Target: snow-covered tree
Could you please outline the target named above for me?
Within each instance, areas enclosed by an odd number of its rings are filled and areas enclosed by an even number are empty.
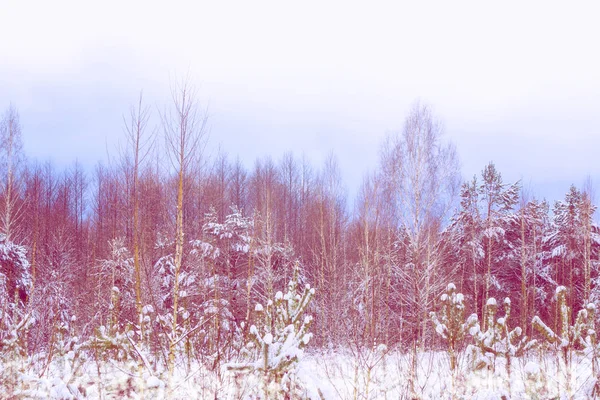
[[[494,164],[490,163],[484,169],[482,173],[482,183],[479,190],[483,200],[485,227],[483,232],[486,270],[485,287],[484,297],[485,301],[489,298],[492,284],[497,289],[502,289],[502,283],[498,282],[496,270],[497,266],[501,264],[506,253],[502,251],[504,246],[511,246],[506,241],[505,233],[508,224],[514,219],[513,208],[517,203],[519,195],[519,184],[517,183],[510,185],[503,183],[501,175],[496,169]]]
[[[509,233],[512,237],[512,258],[514,262],[509,264],[514,268],[507,268],[505,280],[509,281],[508,290],[511,295],[520,294],[518,301],[519,306],[517,310],[520,323],[524,330],[529,324],[529,316],[543,308],[544,302],[552,292],[555,285],[550,269],[543,261],[543,238],[548,232],[549,226],[548,205],[546,201],[531,200],[526,202],[522,197],[521,206],[514,220]],[[520,275],[520,291],[516,281],[509,279],[516,274]]]
[[[478,313],[480,309],[478,305],[480,301],[481,283],[483,280],[483,276],[482,272],[485,253],[483,246],[483,221],[481,217],[479,206],[479,195],[478,190],[479,184],[475,175],[471,181],[463,183],[460,193],[460,208],[454,216],[448,230],[450,234],[448,238],[451,247],[455,252],[455,257],[461,273],[465,278],[465,282],[460,283],[464,285],[463,290],[472,300],[473,306],[472,310]]]
[[[564,200],[556,202],[553,209],[553,229],[544,239],[547,250],[547,262],[554,267],[554,278],[557,283],[568,287],[569,293],[567,300],[569,307],[577,309],[591,301],[597,300],[598,287],[596,283],[598,275],[597,267],[598,263],[597,256],[600,245],[600,227],[593,222],[595,207],[589,200],[589,195],[578,190],[575,186],[571,187]]]
[[[100,261],[99,270],[100,277],[109,277],[108,282],[100,279],[100,290],[99,294],[100,298],[105,299],[104,304],[108,303],[109,317],[109,330],[114,330],[119,322],[128,321],[132,322],[137,320],[135,309],[135,297],[134,276],[133,259],[130,254],[124,243],[124,238],[120,237],[109,241],[110,254],[110,258]]]
[[[28,356],[27,339],[29,329],[33,326],[35,319],[27,306],[27,301],[31,286],[30,266],[26,256],[26,249],[8,240],[4,234],[0,234],[0,382],[0,390],[3,385],[9,389],[17,386],[23,372],[22,369]]]
[[[19,306],[23,306],[27,301],[32,284],[30,266],[27,256],[27,252],[26,248],[9,241],[5,235],[0,234],[0,299],[3,305],[12,308]]]
[[[203,319],[209,322],[208,326],[201,330],[202,345],[198,350],[210,359],[210,362],[216,369],[224,359],[229,358],[238,348],[241,335],[239,321],[243,320],[246,314],[247,287],[245,277],[251,251],[252,239],[253,219],[245,216],[237,207],[232,206],[222,222],[218,221],[217,211],[213,208],[206,214],[202,230],[202,238],[191,241],[192,248],[190,261],[193,265],[192,270],[197,271],[198,277],[197,289],[192,293],[193,299],[192,304],[196,311],[201,311]]]
[[[247,274],[250,267],[250,259],[256,247],[253,231],[254,225],[254,218],[243,215],[242,211],[235,206],[230,206],[230,213],[226,215],[223,222],[218,222],[216,210],[212,209],[205,217],[205,222],[202,228],[203,235],[202,239],[192,241],[193,252],[204,274],[212,276],[209,286],[204,289],[206,300],[211,299],[216,302],[227,301],[230,311],[236,319],[243,319],[247,313],[250,293],[247,280]]]
[[[480,183],[475,176],[471,182],[463,184],[461,191],[461,207],[453,219],[451,228],[454,233],[454,241],[457,245],[459,254],[458,258],[464,273],[468,274],[471,285],[470,294],[474,297],[477,312],[482,318],[484,325],[486,321],[483,317],[486,302],[488,298],[495,294],[506,294],[505,282],[501,282],[502,269],[507,267],[507,259],[511,253],[513,245],[507,236],[507,231],[514,222],[516,217],[513,209],[519,198],[519,183],[508,184],[504,183],[500,174],[493,163],[489,163],[482,172],[482,178]]]

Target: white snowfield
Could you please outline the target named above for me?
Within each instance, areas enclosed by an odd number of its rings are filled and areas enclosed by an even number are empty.
[[[535,351],[525,357],[512,360],[512,376],[507,376],[503,358],[496,358],[494,370],[472,371],[467,351],[460,352],[456,376],[451,376],[447,352],[419,352],[416,363],[411,355],[392,351],[381,345],[369,351],[348,348],[326,351],[313,351],[304,355],[297,368],[296,381],[289,383],[300,388],[304,399],[478,399],[482,400],[501,399],[593,399],[595,380],[590,357],[574,356],[570,370],[551,353],[542,356]],[[179,364],[170,383],[165,371],[152,373],[126,363],[118,364],[114,362],[98,363],[90,358],[78,369],[72,370],[68,353],[46,367],[42,356],[25,371],[19,366],[0,365],[0,368],[15,368],[17,385],[9,387],[7,382],[0,382],[0,399],[7,399],[196,399],[255,399],[256,387],[264,384],[258,375],[246,375],[222,369],[210,370],[197,364],[185,365]]]

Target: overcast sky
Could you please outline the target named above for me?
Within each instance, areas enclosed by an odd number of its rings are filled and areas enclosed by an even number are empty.
[[[571,182],[580,186],[588,174],[600,185],[600,26],[596,2],[503,2],[418,1],[396,2],[226,1],[155,2],[112,1],[35,2],[3,0],[0,13],[0,108],[5,109],[12,100],[20,112],[26,153],[31,158],[50,159],[61,168],[77,158],[90,170],[122,136],[122,117],[142,89],[154,110],[167,104],[170,79],[188,73],[198,87],[200,99],[210,110],[210,150],[220,146],[234,158],[237,154],[249,168],[257,157],[270,155],[277,161],[287,149],[308,156],[317,166],[332,149],[337,156],[349,194],[354,194],[365,172],[376,168],[380,144],[387,132],[400,130],[411,104],[418,98],[430,104],[445,126],[446,138],[457,144],[464,178],[470,178],[492,159],[507,181],[521,179],[532,186],[537,197],[561,198]]]

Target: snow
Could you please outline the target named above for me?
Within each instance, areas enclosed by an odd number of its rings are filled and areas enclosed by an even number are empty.
[[[566,246],[564,245],[560,245],[552,249],[552,258],[561,257],[566,254],[567,250]]]
[[[439,323],[441,324],[436,324],[436,328],[435,329],[438,334],[444,336],[446,331],[447,331],[447,327],[443,324]]]
[[[540,372],[540,367],[538,363],[532,361],[528,361],[524,368],[524,372],[527,374],[532,375],[538,375]]]
[[[491,297],[487,300],[486,305],[491,306],[496,306],[497,304],[496,299],[492,297]]]
[[[149,305],[145,305],[142,309],[142,313],[145,314],[154,313],[154,308],[153,306],[148,304]]]
[[[541,320],[539,316],[535,316],[532,320],[532,325],[543,331],[543,333],[546,337],[552,339],[553,341],[556,337],[555,333]]]
[[[258,302],[255,306],[255,311],[258,312],[262,312],[264,310],[263,306],[259,303]]]
[[[504,357],[497,357],[494,370],[473,370],[468,357],[459,357],[455,381],[450,371],[447,352],[425,352],[417,354],[414,393],[409,392],[412,363],[411,353],[397,347],[391,350],[381,344],[372,350],[363,349],[359,355],[348,348],[340,347],[335,351],[315,349],[304,354],[295,371],[295,382],[304,388],[305,398],[313,400],[418,398],[448,400],[455,398],[490,400],[503,397],[518,399],[541,398],[570,398],[578,400],[590,399],[595,380],[592,374],[591,357],[574,355],[570,386],[572,395],[567,397],[567,384],[563,363],[557,363],[555,354],[533,352],[525,358],[513,360],[511,378],[507,376]],[[131,364],[99,363],[91,359],[82,365],[80,373],[75,376],[61,366],[62,360],[55,359],[40,377],[45,359],[41,359],[39,367],[34,364],[26,371],[18,376],[24,388],[22,394],[15,397],[48,399],[52,400],[84,398],[94,399],[107,398],[122,398],[128,386],[137,393],[133,398],[140,398],[165,399],[167,394],[176,399],[209,398],[263,399],[262,394],[254,397],[249,392],[261,386],[261,375],[251,374],[241,379],[234,379],[236,372],[227,369],[215,370],[193,362],[188,369],[183,362],[178,362],[170,384],[165,370],[154,373],[140,372]],[[7,394],[5,386],[0,385],[0,398],[13,398],[17,393]],[[230,367],[241,366],[233,362]],[[85,395],[78,391],[85,390]]]
[[[268,333],[263,337],[263,339],[264,343],[268,345],[272,344],[273,342],[273,338],[272,334]]]
[[[156,388],[163,387],[165,383],[155,376],[151,376],[147,379],[146,383],[148,388]]]
[[[312,338],[312,334],[306,334],[302,339],[303,344],[306,345],[309,343]]]

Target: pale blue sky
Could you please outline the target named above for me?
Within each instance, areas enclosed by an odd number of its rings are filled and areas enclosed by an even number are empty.
[[[594,2],[561,3],[545,2],[412,2],[267,2],[195,1],[191,2],[103,1],[91,7],[88,2],[59,0],[50,2],[9,1],[2,4],[0,18],[0,108],[5,109],[11,100],[20,110],[27,155],[41,160],[52,159],[57,166],[69,165],[77,156],[88,169],[106,156],[106,147],[112,150],[122,135],[122,118],[142,88],[154,110],[167,104],[170,77],[188,74],[198,86],[201,100],[210,105],[210,151],[220,145],[233,157],[238,154],[249,168],[258,156],[270,154],[277,161],[286,150],[304,153],[318,165],[332,149],[337,155],[346,185],[352,195],[366,172],[376,168],[379,146],[387,131],[400,130],[411,103],[418,98],[432,105],[445,127],[446,137],[457,144],[464,178],[479,172],[488,161],[494,160],[507,181],[521,178],[532,186],[538,197],[560,198],[571,182],[580,185],[588,174],[598,181],[600,170],[597,153],[600,148],[600,72],[598,8]]]

